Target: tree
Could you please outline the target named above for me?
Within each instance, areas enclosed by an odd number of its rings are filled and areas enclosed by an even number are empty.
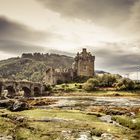
[[[29,80],[36,82],[43,81],[44,75],[40,72],[35,72],[31,75],[31,79]]]

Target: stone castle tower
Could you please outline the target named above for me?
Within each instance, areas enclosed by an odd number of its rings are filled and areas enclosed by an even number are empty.
[[[77,56],[75,57],[75,61],[73,65],[74,70],[76,71],[76,75],[79,76],[93,77],[94,75],[95,70],[94,72],[94,66],[95,56],[94,56],[89,52],[87,52],[86,48],[83,48],[83,51],[81,53],[77,53]]]
[[[74,60],[74,62],[71,69],[65,69],[67,70],[63,69],[64,70],[60,69],[56,69],[50,68],[46,71],[45,82],[46,83],[52,85],[53,85],[57,84],[61,82],[61,83],[65,83],[73,81],[77,76],[92,77],[94,76],[94,66],[95,56],[94,56],[84,48],[82,52],[81,53],[77,53],[77,55]]]

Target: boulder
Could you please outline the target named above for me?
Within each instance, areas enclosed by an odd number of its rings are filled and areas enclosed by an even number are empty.
[[[109,115],[123,115],[127,113],[127,111],[123,110],[110,109],[106,111],[106,114]]]
[[[87,115],[94,115],[98,117],[101,117],[103,115],[101,113],[95,112],[86,112]]]
[[[80,137],[75,140],[92,140],[92,136],[90,131],[88,132],[80,132],[79,136]]]
[[[9,107],[9,110],[12,111],[19,111],[28,110],[29,109],[29,105],[25,102],[20,101],[16,101],[13,105]]]
[[[14,101],[12,100],[6,99],[8,100],[0,100],[0,107],[3,108],[8,108],[8,107],[13,105]]]
[[[101,136],[102,140],[116,140],[114,136],[111,134],[107,133],[103,133]]]
[[[2,134],[0,134],[0,140],[14,140],[14,138],[12,136],[8,135],[6,136]]]
[[[99,119],[104,122],[111,123],[113,122],[110,115],[106,115],[99,118]]]

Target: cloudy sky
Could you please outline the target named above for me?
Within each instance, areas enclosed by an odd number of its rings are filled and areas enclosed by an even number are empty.
[[[5,59],[11,57],[20,55],[24,52],[43,52],[45,53],[50,50],[56,50],[61,52],[66,52],[72,55],[81,50],[81,48],[86,47],[90,51],[96,56],[96,69],[104,70],[115,73],[119,73],[124,74],[129,72],[133,72],[137,70],[137,66],[140,65],[140,0],[0,0],[0,59]]]

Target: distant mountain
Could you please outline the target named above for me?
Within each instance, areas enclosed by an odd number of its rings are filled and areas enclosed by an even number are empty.
[[[109,74],[111,73],[100,70],[96,70],[95,73],[98,74]]]

